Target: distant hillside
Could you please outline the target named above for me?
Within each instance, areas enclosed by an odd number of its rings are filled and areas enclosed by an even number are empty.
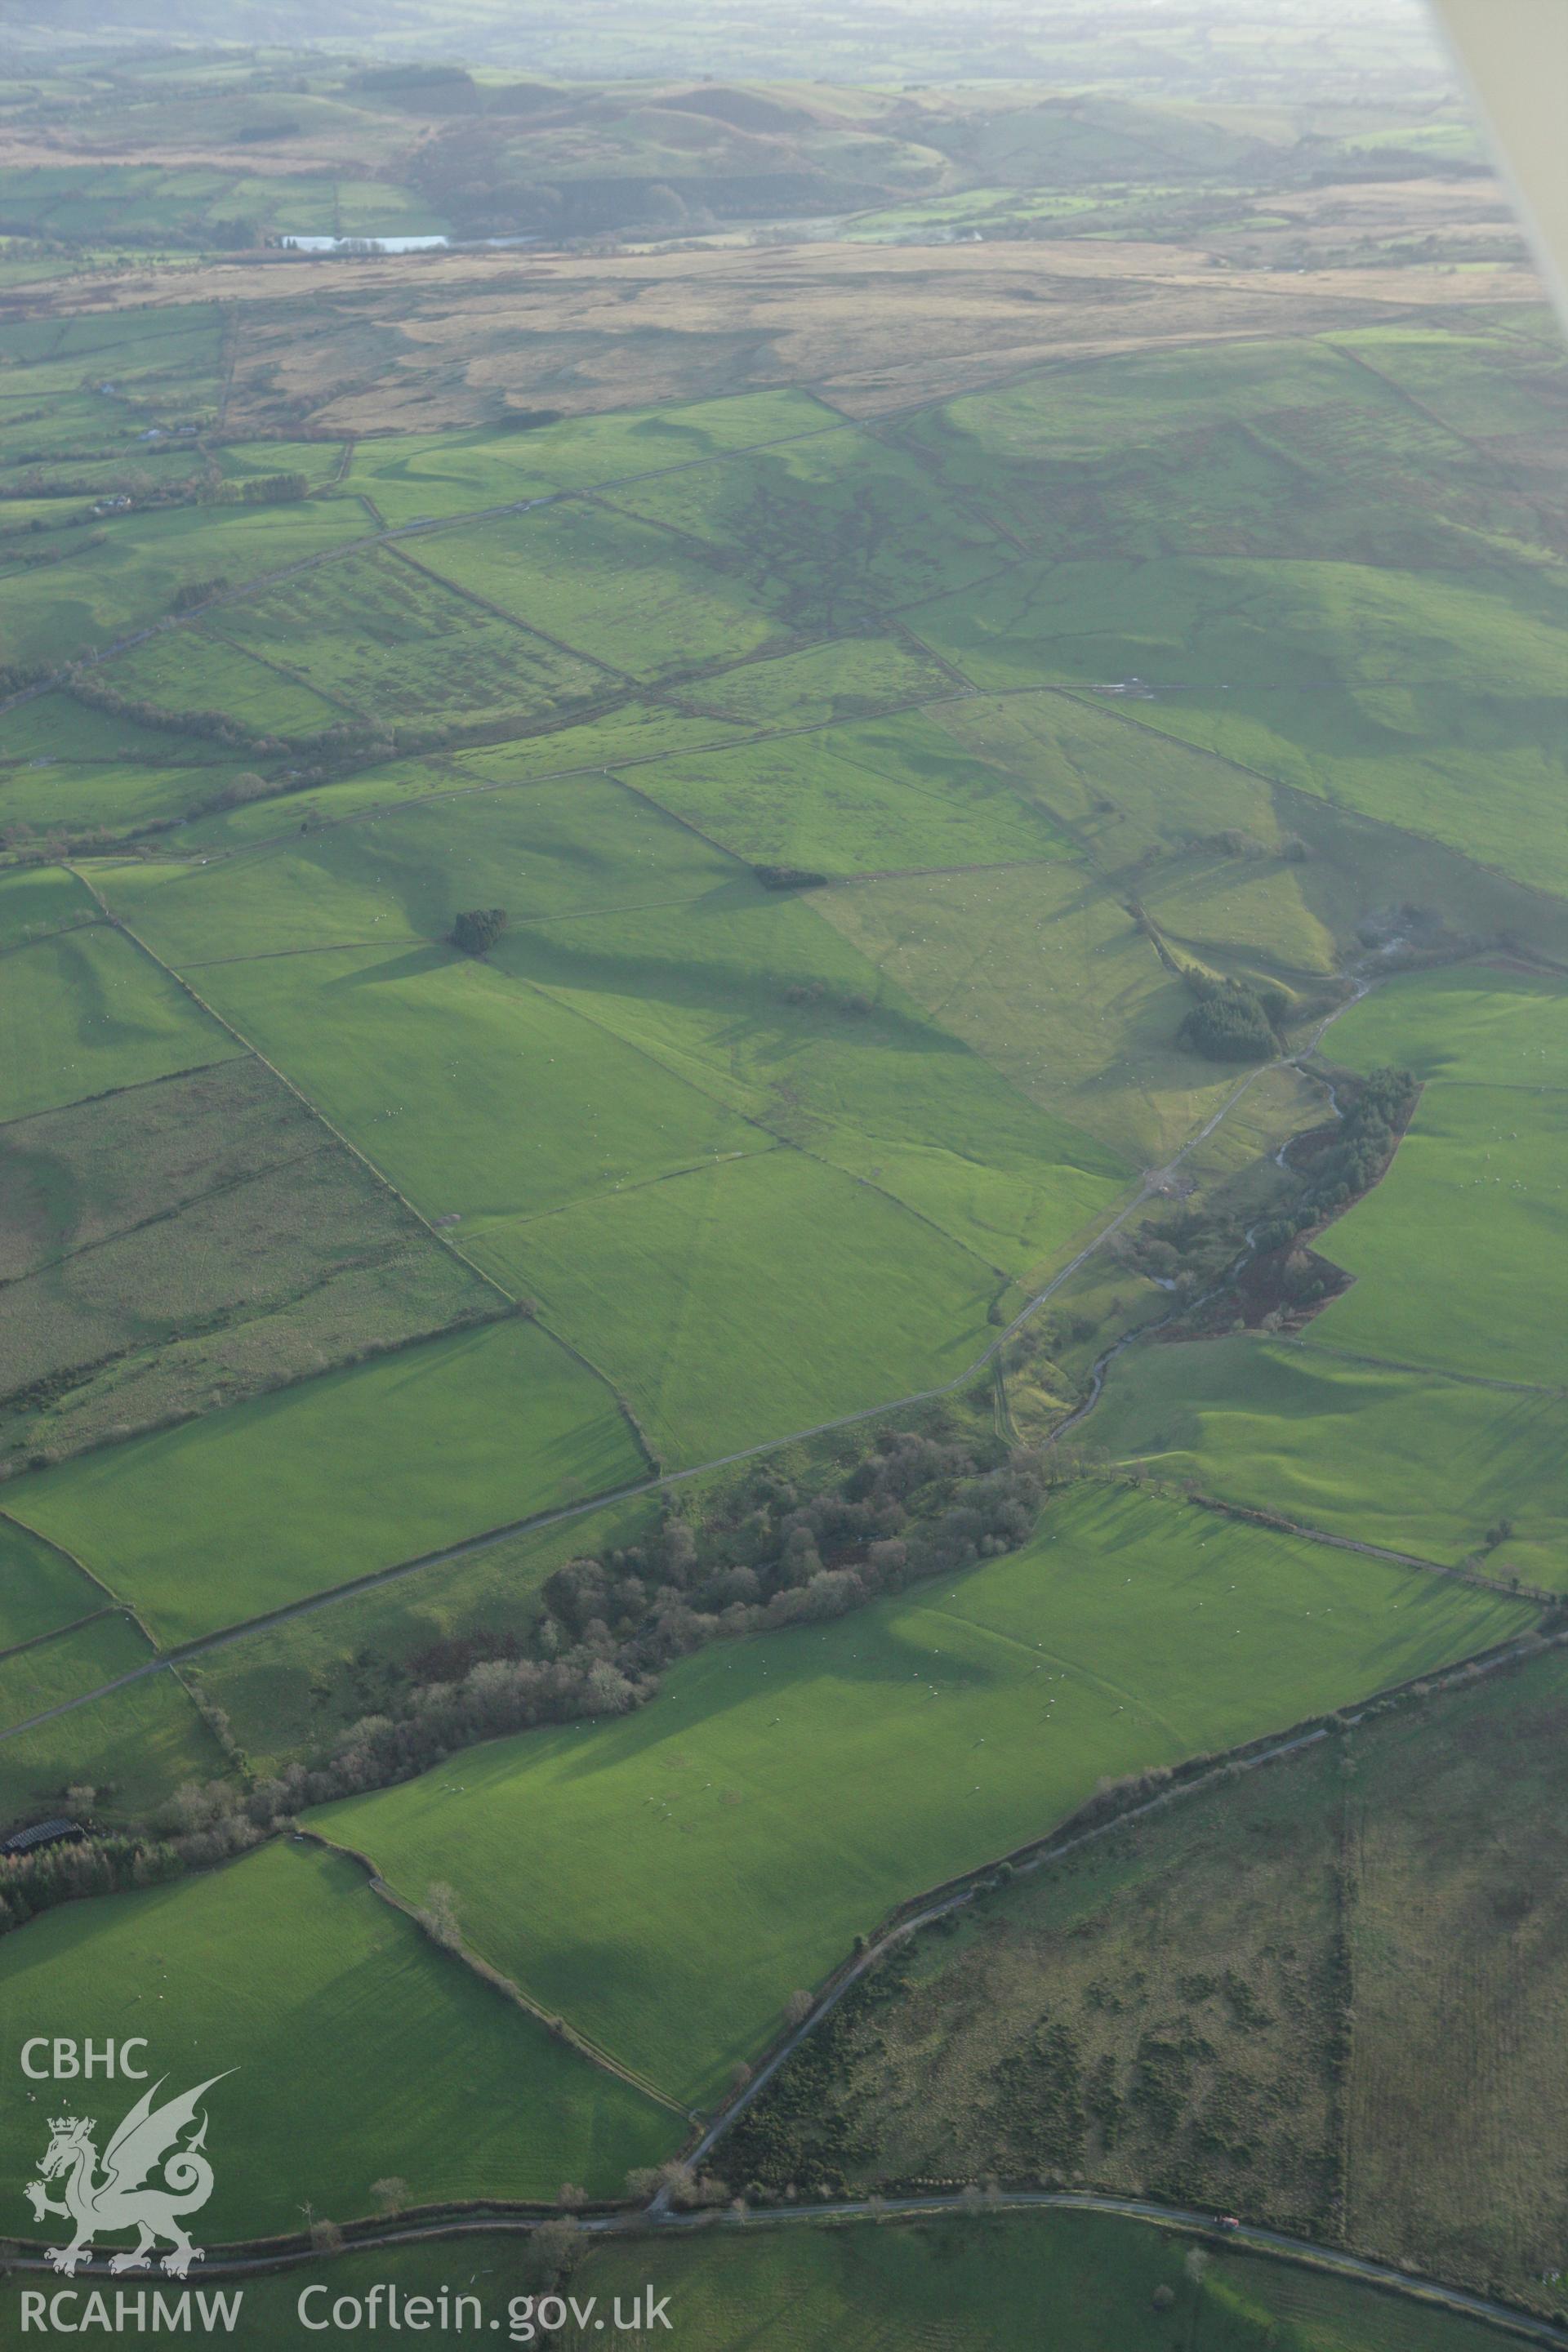
[[[385,54],[418,52],[510,68],[593,76],[706,72],[778,79],[825,73],[834,79],[889,84],[910,78],[1033,77],[1210,99],[1277,96],[1295,100],[1403,96],[1450,79],[1416,0],[1114,0],[1090,12],[1076,5],[1042,5],[1025,14],[993,1],[941,7],[900,0],[861,13],[840,0],[804,0],[787,9],[742,13],[712,0],[689,0],[678,10],[653,10],[635,0],[605,0],[589,11],[555,2],[522,12],[504,0],[228,0],[220,21],[236,42],[346,47]],[[14,37],[53,47],[62,39],[210,40],[216,17],[207,0],[8,0],[0,16]]]

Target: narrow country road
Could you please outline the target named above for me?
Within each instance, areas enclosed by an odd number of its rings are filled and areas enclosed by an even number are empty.
[[[890,2220],[930,2217],[994,2219],[998,2214],[1045,2211],[1100,2214],[1219,2243],[1218,2247],[1279,2261],[1399,2295],[1407,2301],[1482,2323],[1525,2342],[1568,2352],[1568,2332],[1488,2297],[1358,2255],[1246,2221],[1220,2235],[1215,2216],[1192,2209],[1107,2193],[1021,2189],[990,2194],[965,2191],[793,2206],[667,2215],[656,2221],[645,2212],[591,2216],[578,2225],[595,2238],[640,2239],[654,2246],[662,2236],[743,2232],[784,2227],[884,2226]],[[255,2276],[308,2266],[325,2267],[344,2253],[392,2251],[405,2245],[481,2236],[528,2234],[551,2216],[479,2215],[379,2227],[351,2238],[336,2253],[322,2253],[305,2245],[246,2255],[208,2254],[202,2266],[202,2280]],[[44,2254],[9,2255],[5,2270],[55,2276]],[[83,2281],[108,2276],[108,2260],[97,2257],[85,2263],[77,2276]]]

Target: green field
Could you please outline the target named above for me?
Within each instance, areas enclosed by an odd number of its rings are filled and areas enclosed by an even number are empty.
[[[89,1623],[67,1629],[46,1641],[0,1657],[0,1730],[8,1729],[130,1673],[146,1662],[151,1653],[145,1637],[126,1615],[116,1613],[99,1617]]]
[[[1010,551],[991,527],[942,490],[912,459],[869,436],[847,430],[603,493],[606,503],[696,547],[804,634],[839,634],[949,589],[961,592],[999,567]]]
[[[1568,1294],[1564,1258],[1568,1210],[1560,1174],[1568,1104],[1562,1093],[1470,1085],[1457,1087],[1438,1081],[1429,1085],[1387,1180],[1333,1227],[1329,1254],[1358,1279],[1314,1324],[1310,1337],[1324,1345],[1442,1370],[1562,1388],[1568,1375],[1563,1342]]]
[[[210,1780],[224,1770],[225,1754],[173,1674],[157,1672],[81,1705],[29,1730],[0,1736],[0,1766],[7,1820],[23,1822],[87,1807],[100,1826],[143,1826],[186,1783]],[[79,1667],[79,1681],[90,1672],[100,1629],[94,1626],[79,1636],[68,1635],[64,1656]],[[128,1659],[118,1653],[111,1662],[119,1673],[127,1671]],[[17,1959],[21,1949],[6,1940],[5,1956]],[[77,1916],[89,1923],[94,1916],[90,1907]]]
[[[75,1622],[103,1605],[106,1597],[76,1563],[7,1517],[0,1515],[0,1653]]]
[[[331,1807],[311,1818],[325,1834],[368,1853],[393,1885],[417,1897],[432,1877],[452,1882],[466,1937],[476,1949],[681,2100],[712,2102],[729,2070],[771,2039],[791,1991],[819,1979],[892,1904],[1047,1830],[1110,1776],[1245,1739],[1483,1646],[1530,1621],[1521,1606],[1115,1489],[1085,1492],[1055,1507],[1026,1550],[831,1623],[710,1648],[671,1670],[658,1700],[622,1720],[501,1739],[392,1791]],[[524,1879],[506,1867],[521,1839],[530,1857]]]
[[[1235,1337],[1180,1346],[1153,1345],[1121,1359],[1085,1433],[1116,1460],[1142,1462],[1163,1478],[1194,1478],[1210,1493],[1338,1534],[1455,1565],[1485,1541],[1487,1530],[1506,1517],[1515,1533],[1489,1565],[1493,1575],[1514,1571],[1555,1589],[1565,1581],[1560,1531],[1564,1501],[1563,1466],[1568,1408],[1557,1394],[1495,1389],[1428,1372],[1369,1364],[1314,1346]]]
[[[259,736],[288,738],[317,734],[357,715],[344,698],[318,693],[300,674],[279,664],[258,659],[224,630],[221,620],[187,625],[139,646],[109,673],[113,690],[162,714],[217,713]]]
[[[925,2352],[1121,2352],[1145,2341],[1165,2352],[1196,2343],[1205,2352],[1494,2352],[1513,2338],[1442,2310],[1295,2266],[1216,2247],[1196,2249],[1183,2235],[1101,2214],[1005,2211],[839,2226],[794,2225],[592,2246],[565,2285],[580,2305],[595,2297],[605,2334],[568,2328],[560,2340],[576,2352],[590,2343],[628,2347],[656,2341],[632,2316],[666,2294],[673,2340],[715,2352],[900,2352],[916,2344]],[[337,2294],[363,2301],[376,2282],[394,2282],[401,2295],[466,2292],[479,2298],[479,2326],[541,2291],[525,2246],[514,2238],[475,2234],[462,2248],[403,2246],[248,2281],[233,2343],[267,2348],[311,2341],[297,2321],[300,2289],[323,2283],[304,2309],[315,2320]],[[364,2330],[360,2341],[391,2346],[390,2332]],[[614,2326],[617,2298],[628,2332]]]
[[[1568,998],[1509,974],[1467,971],[1402,983],[1357,1007],[1333,1029],[1331,1051],[1356,1069],[1388,1062],[1416,1069],[1426,1084],[1414,1120],[1384,1181],[1333,1225],[1327,1254],[1358,1278],[1310,1327],[1314,1342],[1444,1370],[1562,1388],[1568,1371],[1560,1339],[1568,1300],[1561,1276],[1568,1208],[1560,1176],[1568,1035]]]
[[[104,876],[111,902],[428,1214],[460,1217],[464,1246],[513,1295],[528,1297],[629,1397],[659,1450],[687,1463],[954,1379],[982,1350],[986,1313],[1004,1279],[1049,1260],[1123,1191],[1124,1167],[1085,1132],[1051,1115],[930,1022],[806,906],[761,888],[730,859],[634,795],[601,778],[444,799],[209,867],[121,866]],[[508,905],[513,920],[483,965],[430,944],[466,903]]]
[[[0,1042],[0,1120],[13,1120],[224,1059],[243,1050],[131,941],[101,924],[38,940],[7,961],[6,973],[14,1016]]]
[[[896,976],[882,976],[817,913],[834,913],[837,892],[802,901],[739,884],[679,908],[651,905],[611,919],[574,919],[513,930],[497,944],[494,960],[703,1088],[710,1089],[772,1133],[887,1192],[995,1267],[1019,1270],[1052,1254],[1118,1194],[1127,1171],[1121,1160],[1068,1118],[1053,1117],[939,1026]],[[1030,872],[1047,889],[1058,868]]]
[[[0,1268],[8,1283],[0,1352],[0,1454],[13,1468],[144,1429],[213,1402],[231,1403],[323,1367],[462,1322],[494,1319],[505,1302],[430,1233],[252,1056],[236,1056],[205,1069],[0,1128]]]
[[[389,526],[448,516],[693,464],[763,442],[823,430],[842,430],[841,421],[805,394],[789,390],[687,405],[584,416],[527,431],[408,435],[361,444],[343,483],[347,493],[366,497]]]
[[[0,878],[0,949],[12,949],[56,932],[99,919],[99,910],[79,877],[53,866],[19,869]]]
[[[483,520],[423,542],[419,560],[432,574],[619,675],[622,685],[647,683],[789,646],[786,626],[711,558],[707,547],[594,499],[572,499],[528,513]]]
[[[25,1524],[79,1554],[167,1641],[183,1641],[555,1505],[636,1481],[646,1465],[607,1391],[537,1326],[516,1318],[478,1331],[432,1340],[12,1481],[6,1507]]]
[[[652,797],[747,860],[842,875],[871,870],[1044,861],[1068,855],[1068,845],[1045,812],[1024,803],[956,748],[939,726],[919,715],[728,751],[703,760],[671,759],[637,781]]]
[[[1176,1045],[1185,993],[1128,918],[1121,893],[1074,866],[1055,866],[859,884],[835,890],[822,900],[828,920],[937,1024],[990,1063],[1023,1095],[1089,1132],[1133,1164],[1161,1162],[1220,1106],[1237,1079]]]
[[[574,1514],[555,1527],[502,1538],[463,1559],[435,1565],[216,1647],[184,1670],[193,1685],[222,1708],[258,1771],[320,1748],[368,1713],[401,1704],[411,1687],[462,1669],[468,1642],[487,1650],[512,1640],[526,1647],[541,1612],[541,1588],[550,1572],[579,1556],[604,1554],[645,1537],[657,1518],[657,1497],[645,1497]]]
[[[596,1191],[676,1171],[725,1152],[763,1150],[768,1139],[695,1086],[663,1069],[584,1014],[495,969],[444,948],[413,947],[389,954],[374,949],[212,965],[196,973],[204,996],[301,1087],[330,1121],[427,1215],[488,1221],[563,1204]]]
[[[235,509],[195,508],[123,515],[96,545],[94,532],[73,533],[60,562],[47,568],[0,572],[0,615],[11,659],[58,666],[106,647],[163,616],[179,589],[222,576],[237,585],[331,551],[365,530],[363,512],[347,504],[320,503]],[[135,697],[136,656],[122,672],[116,665],[105,680]]]
[[[284,665],[308,678],[318,693],[359,712],[395,722],[460,717],[468,724],[483,723],[505,712],[531,717],[602,695],[607,681],[602,670],[457,593],[432,577],[420,558],[395,551],[376,551],[310,572],[226,609],[216,627],[222,635],[273,664]]]
[[[301,2202],[342,2221],[376,2210],[372,2183],[393,2175],[407,2182],[410,2203],[486,2197],[552,2200],[565,2180],[600,2195],[619,2191],[628,2166],[658,2161],[679,2138],[680,2119],[560,2044],[372,1893],[355,1864],[301,1846],[279,1843],[201,1879],[59,1909],[0,1944],[0,2004],[9,2070],[29,2032],[150,2036],[150,2062],[174,2090],[225,2074],[205,2102],[218,2183],[203,2224],[218,2240],[297,2231]],[[22,2170],[43,2151],[43,2108],[12,2100],[4,2131],[10,2162]],[[310,2080],[308,2116],[300,2105],[305,2069]]]
[[[101,879],[111,902],[180,968],[300,948],[440,942],[460,907],[500,903],[516,925],[564,915],[692,901],[737,879],[735,862],[632,793],[596,774],[523,784],[498,767],[493,776],[467,768],[417,767],[410,778],[430,793],[450,793],[389,814],[374,814],[207,867],[168,866],[111,868]],[[289,827],[293,797],[268,816],[272,828]]]
[[[998,1277],[984,1260],[904,1210],[869,1181],[855,1181],[802,1150],[731,1153],[721,1163],[514,1223],[491,1224],[471,1244],[475,1259],[510,1289],[537,1300],[548,1323],[568,1335],[628,1398],[662,1462],[670,1466],[694,1463],[956,1380],[983,1351]]]

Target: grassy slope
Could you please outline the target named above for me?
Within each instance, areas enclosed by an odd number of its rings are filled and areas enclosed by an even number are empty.
[[[646,1465],[605,1391],[537,1326],[520,1318],[431,1341],[16,1480],[7,1489],[8,1507],[26,1524],[71,1547],[172,1642],[262,1613],[297,1598],[554,1505],[635,1481]]]
[[[93,1813],[106,1826],[124,1822],[142,1828],[185,1782],[212,1780],[225,1770],[225,1755],[174,1675],[161,1671],[0,1743],[0,1771],[7,1819],[35,1822],[73,1802],[68,1791],[85,1787],[94,1790]]]
[[[1066,855],[1067,844],[1043,811],[1025,805],[1005,782],[960,752],[942,729],[921,714],[913,715],[688,760],[669,760],[638,779],[642,789],[745,858],[840,875],[869,870],[1045,861]]]
[[[43,866],[18,870],[0,877],[0,947],[8,949],[80,922],[96,919],[98,910],[79,878],[57,867]]]
[[[1085,1434],[1118,1459],[1148,1463],[1162,1475],[1195,1478],[1212,1493],[1342,1535],[1455,1564],[1503,1517],[1514,1520],[1517,1536],[1490,1565],[1494,1573],[1512,1569],[1556,1588],[1565,1578],[1560,1535],[1564,1502],[1563,1468],[1568,1407],[1553,1395],[1504,1392],[1426,1373],[1364,1364],[1310,1346],[1230,1338],[1180,1346],[1155,1345],[1121,1359]]]
[[[699,1461],[955,1380],[983,1351],[998,1277],[984,1262],[884,1195],[797,1150],[731,1155],[721,1164],[483,1232],[472,1244],[475,1259],[510,1288],[536,1299],[552,1327],[565,1330],[632,1402],[662,1461],[672,1466]]]
[[[431,1876],[450,1878],[473,1946],[683,2098],[710,2101],[729,2068],[767,2040],[792,1990],[822,1975],[890,1903],[1046,1830],[1109,1775],[1247,1738],[1483,1644],[1525,1620],[1521,1611],[1446,1584],[1203,1518],[1178,1507],[1114,1491],[1087,1491],[1054,1508],[1026,1551],[831,1624],[710,1649],[674,1669],[652,1706],[619,1722],[530,1735],[471,1752],[402,1790],[327,1809],[324,1831],[369,1852],[393,1883],[418,1893]],[[502,1864],[522,1834],[531,1860],[524,1886]]]
[[[1396,983],[1363,1003],[1335,1025],[1329,1048],[1335,1059],[1363,1070],[1385,1063],[1412,1067],[1426,1086],[1415,1117],[1384,1181],[1333,1226],[1327,1253],[1359,1278],[1310,1328],[1313,1341],[1448,1370],[1560,1386],[1568,1373],[1562,1348],[1565,1207],[1559,1171],[1568,1067],[1568,996],[1547,982],[1505,971],[1462,967]]]
[[[48,1641],[0,1658],[0,1728],[7,1728],[141,1666],[152,1654],[145,1637],[127,1616],[116,1613],[80,1627],[66,1629]]]
[[[828,919],[940,1025],[990,1062],[1023,1094],[1099,1138],[1132,1164],[1159,1164],[1222,1102],[1237,1077],[1175,1047],[1185,994],[1131,923],[1117,889],[1067,866],[850,886],[833,891],[823,902]]]
[[[228,1057],[241,1049],[130,942],[100,924],[36,942],[8,962],[6,976],[13,1013],[0,1042],[0,1118],[12,1119]]]
[[[739,884],[680,908],[651,907],[609,920],[570,920],[510,934],[497,948],[497,960],[810,1153],[879,1186],[998,1269],[1018,1270],[1053,1253],[1117,1195],[1127,1171],[1111,1152],[1016,1089],[928,1018],[896,980],[886,978],[818,918],[817,907]]]
[[[429,1216],[460,1213],[466,1223],[561,1205],[589,1192],[689,1166],[722,1151],[763,1149],[767,1139],[724,1108],[567,1009],[491,968],[441,948],[414,947],[389,954],[374,950],[213,965],[195,975],[205,996],[302,1087],[315,1105]]]
[[[103,1605],[105,1596],[74,1562],[7,1517],[0,1517],[0,1650],[68,1624]]]
[[[574,1517],[555,1528],[504,1538],[465,1559],[444,1563],[206,1653],[188,1672],[195,1684],[225,1709],[237,1738],[258,1769],[297,1752],[312,1752],[347,1725],[451,1665],[464,1654],[445,1646],[474,1637],[524,1640],[539,1613],[539,1589],[552,1570],[581,1555],[598,1556],[642,1538],[658,1516],[656,1498],[645,1498]]]
[[[373,1894],[354,1864],[279,1843],[229,1867],[182,1884],[57,1909],[0,1944],[0,2004],[9,2070],[26,2033],[150,2035],[150,2063],[176,2088],[232,2070],[205,2101],[218,2185],[203,2216],[204,2232],[219,2241],[298,2229],[301,2201],[339,2220],[375,2210],[370,2184],[391,2174],[406,2179],[414,2202],[457,2197],[552,2198],[566,2179],[600,2195],[618,2191],[627,2166],[658,2160],[679,2137],[679,2120],[559,2045]],[[41,2153],[44,2108],[14,2098],[0,2133],[16,2170]],[[100,2116],[121,2094],[99,2087]]]
[[[0,617],[12,659],[58,666],[161,618],[181,587],[223,576],[237,585],[307,559],[365,532],[363,511],[345,504],[318,503],[231,509],[191,508],[134,514],[119,519],[101,544],[85,546],[94,533],[75,533],[61,562],[41,570],[0,575]],[[106,675],[109,683],[118,683],[119,669]]]

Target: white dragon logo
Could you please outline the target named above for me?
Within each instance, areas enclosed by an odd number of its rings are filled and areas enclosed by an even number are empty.
[[[182,2279],[204,2251],[192,2243],[182,2219],[205,2204],[214,2186],[213,2168],[204,2154],[206,2117],[186,2147],[177,2146],[180,2134],[195,2120],[202,2097],[221,2074],[154,2109],[152,2104],[165,2077],[153,2084],[122,2119],[103,2154],[101,2177],[94,2141],[95,2119],[72,2116],[50,2118],[51,2139],[39,2166],[40,2176],[25,2189],[37,2221],[52,2213],[72,2222],[75,2233],[68,2245],[49,2249],[47,2259],[55,2270],[71,2277],[89,2253],[94,2233],[136,2229],[138,2243],[110,2259],[113,2273],[148,2265],[158,2241],[167,2241],[172,2248],[160,2265],[165,2273]],[[49,2199],[44,2184],[65,2175],[64,2202]],[[149,2182],[148,2176],[162,2169],[162,2180]]]

